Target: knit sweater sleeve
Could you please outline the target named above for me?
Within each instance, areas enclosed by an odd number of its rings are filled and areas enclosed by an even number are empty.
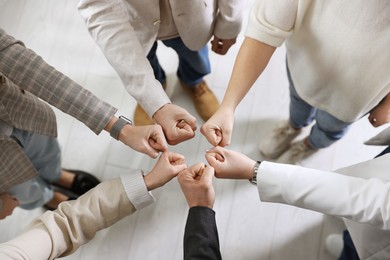
[[[285,40],[287,38],[293,33],[294,27],[298,17],[300,1],[298,0],[257,0],[251,10],[248,23],[245,34],[246,36],[265,43],[272,46],[277,47],[281,46]]]

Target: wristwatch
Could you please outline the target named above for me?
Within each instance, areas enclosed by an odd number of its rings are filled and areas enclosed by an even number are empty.
[[[258,169],[261,163],[261,161],[256,161],[256,162],[253,168],[252,174],[252,178],[248,180],[251,182],[249,183],[251,183],[256,186],[257,186],[257,177]]]
[[[129,119],[123,116],[119,116],[118,120],[115,122],[110,131],[110,135],[117,140],[119,140],[119,134],[123,127],[128,124],[131,125],[133,125],[132,121]]]

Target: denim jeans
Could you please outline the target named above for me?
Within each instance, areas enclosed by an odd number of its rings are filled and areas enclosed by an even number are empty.
[[[287,74],[290,86],[290,123],[293,128],[301,128],[307,126],[315,120],[317,121],[312,128],[308,139],[311,146],[318,149],[327,147],[343,137],[346,133],[352,123],[342,121],[328,113],[312,106],[303,100],[297,93],[289,71],[288,64],[287,67]]]
[[[193,86],[201,82],[204,76],[210,73],[210,64],[208,56],[208,48],[209,47],[205,46],[198,51],[193,51],[187,48],[182,41],[180,37],[172,39],[162,41],[163,44],[175,50],[178,55],[179,59],[179,64],[177,74],[178,78],[184,83],[189,86]],[[164,83],[166,80],[166,76],[164,71],[159,63],[156,53],[157,47],[157,40],[153,45],[147,57],[153,69],[155,77],[160,83]]]
[[[61,173],[61,154],[58,142],[56,138],[49,137],[18,129],[14,129],[11,136],[18,141],[26,155],[28,157],[39,174],[38,176],[25,182],[14,186],[7,191],[19,200],[21,209],[33,209],[42,206],[52,199],[53,195],[53,191],[49,184],[58,180]]]

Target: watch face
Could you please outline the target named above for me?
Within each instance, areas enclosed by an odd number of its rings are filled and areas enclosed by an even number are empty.
[[[127,122],[128,124],[133,125],[133,122],[129,119],[123,116],[119,116],[119,118]]]

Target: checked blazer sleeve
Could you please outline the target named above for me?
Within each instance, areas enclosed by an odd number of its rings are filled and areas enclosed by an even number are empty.
[[[13,38],[4,31],[0,29],[0,72],[20,88],[45,101],[82,122],[98,135],[101,132],[115,113],[116,109],[107,103],[102,101],[90,92],[48,64],[39,56],[31,50],[25,47],[23,43]]]

